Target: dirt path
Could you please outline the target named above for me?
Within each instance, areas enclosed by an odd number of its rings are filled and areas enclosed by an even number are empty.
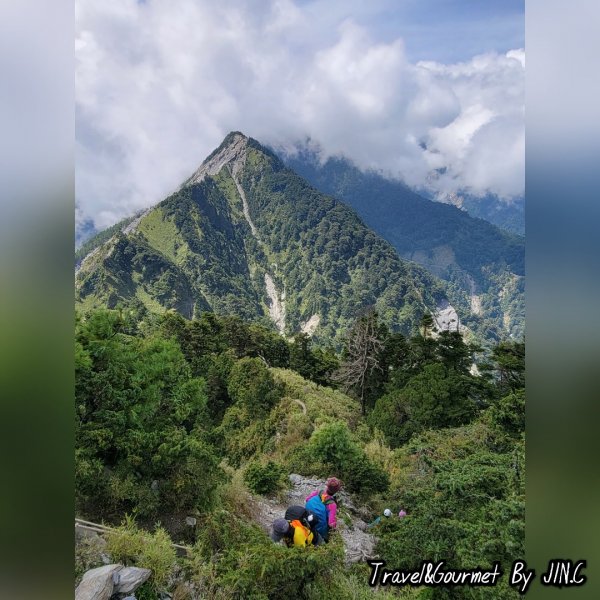
[[[298,399],[292,399],[292,401],[299,405],[302,409],[304,415],[308,414],[307,413],[307,408],[305,404],[305,403]]]

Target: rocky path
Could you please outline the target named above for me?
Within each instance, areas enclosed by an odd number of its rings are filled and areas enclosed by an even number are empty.
[[[348,564],[374,557],[374,550],[376,538],[367,531],[366,523],[363,519],[369,517],[361,509],[357,507],[346,493],[342,492],[339,494],[341,507],[338,513],[338,530],[344,542],[346,558]],[[266,532],[270,534],[272,522],[277,518],[283,517],[287,507],[295,504],[304,505],[306,496],[316,489],[324,489],[326,480],[309,478],[294,474],[289,475],[291,486],[286,495],[286,503],[282,504],[275,500],[255,497],[257,515],[256,519]],[[342,517],[344,513],[349,514],[351,521],[351,525],[347,524]]]

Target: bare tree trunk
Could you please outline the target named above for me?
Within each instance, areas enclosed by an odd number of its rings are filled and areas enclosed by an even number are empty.
[[[376,313],[371,310],[358,318],[353,327],[348,334],[346,342],[347,359],[342,364],[333,379],[342,384],[346,392],[353,390],[360,401],[362,414],[366,415],[366,390],[369,377],[377,370],[381,371],[379,356],[383,348],[383,343],[377,336],[377,320]]]

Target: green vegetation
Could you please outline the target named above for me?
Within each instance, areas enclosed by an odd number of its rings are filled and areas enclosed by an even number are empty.
[[[243,598],[392,597],[429,599],[464,598],[464,590],[418,589],[371,591],[366,584],[369,570],[364,563],[345,568],[341,537],[335,535],[329,545],[304,551],[276,546],[255,520],[257,496],[280,493],[289,473],[320,477],[339,476],[354,500],[376,515],[385,507],[407,510],[407,518],[385,520],[377,530],[377,551],[391,566],[410,569],[425,559],[445,559],[451,567],[486,566],[498,559],[505,571],[513,560],[523,555],[524,499],[524,344],[503,343],[486,352],[468,344],[455,332],[433,336],[424,323],[420,334],[409,338],[389,331],[374,312],[369,314],[378,343],[370,347],[372,362],[379,365],[364,393],[366,413],[363,417],[358,387],[342,394],[336,374],[350,358],[344,348],[339,355],[312,346],[302,339],[286,340],[267,328],[207,312],[190,322],[173,311],[158,315],[140,309],[100,310],[78,316],[76,327],[76,504],[79,517],[120,525],[108,538],[107,549],[113,560],[153,569],[153,576],[138,592],[139,598],[154,598],[167,589],[176,598]],[[77,576],[94,565],[92,548],[82,544],[76,558]],[[486,595],[476,588],[467,590],[473,598],[514,598],[516,593],[502,585]],[[171,541],[187,543],[188,555],[176,557]],[[183,523],[189,514],[198,520],[193,531]],[[481,375],[471,375],[470,366],[477,357]],[[332,369],[330,376],[322,367],[325,354]]]
[[[400,182],[387,179],[375,172],[362,172],[345,159],[330,158],[323,164],[308,151],[284,159],[287,165],[321,191],[339,198],[350,205],[364,220],[367,225],[393,245],[402,257],[415,261],[449,283],[448,293],[450,299],[461,315],[462,322],[482,337],[498,341],[511,335],[516,340],[524,334],[524,238],[500,229],[453,206],[425,199]],[[498,202],[492,203],[491,199],[479,201],[470,198],[467,210],[480,210],[482,215],[505,215],[501,223],[513,230],[519,226],[508,221],[511,210],[506,206],[503,211],[496,210]],[[474,287],[481,300],[481,315],[472,314],[470,298]]]
[[[176,600],[197,598],[222,599],[410,598],[423,600],[516,598],[504,582],[496,588],[443,588],[369,589],[367,564],[344,565],[343,540],[335,534],[328,545],[303,550],[275,545],[258,522],[258,508],[282,497],[290,474],[339,478],[362,513],[377,515],[386,507],[407,510],[408,517],[386,519],[376,528],[377,552],[391,567],[408,569],[425,560],[443,559],[453,568],[485,567],[498,560],[505,571],[524,553],[524,342],[498,341],[509,333],[522,339],[522,241],[440,204],[431,215],[420,197],[398,202],[396,185],[331,162],[324,167],[335,193],[363,203],[366,220],[382,218],[375,205],[386,207],[389,238],[406,257],[432,262],[446,284],[399,257],[393,247],[368,229],[350,208],[315,189],[254,140],[247,139],[244,158],[195,184],[188,184],[146,214],[125,234],[122,223],[86,243],[79,257],[96,248],[77,275],[76,366],[76,510],[80,517],[117,526],[106,542],[112,560],[152,569],[154,576],[135,593],[146,600],[167,592]],[[446,296],[466,315],[474,284],[482,312],[463,321],[493,344],[481,348],[455,331],[437,332],[431,315]],[[265,286],[265,275],[272,277],[279,301],[285,302],[285,336],[276,332],[269,314],[272,303]],[[77,547],[76,576],[101,563],[97,547],[85,542]],[[230,134],[211,158],[226,150],[239,134]],[[171,542],[187,544],[187,556],[177,556]],[[342,510],[339,523],[352,526],[352,513]],[[244,201],[256,230],[255,236],[244,213]],[[364,204],[374,193],[382,203]]]
[[[152,571],[151,579],[144,586],[148,591],[159,592],[167,587],[169,578],[176,563],[176,551],[167,532],[163,528],[158,528],[151,534],[139,528],[129,516],[121,526],[110,532],[106,537],[107,544],[106,550],[114,561],[125,565],[146,568]],[[137,595],[141,596],[138,590]]]
[[[303,372],[302,328],[312,317],[320,320],[312,339],[317,343],[340,346],[343,335],[361,309],[374,305],[388,327],[406,334],[416,331],[422,314],[435,309],[437,302],[445,297],[445,285],[417,265],[401,260],[393,247],[365,226],[352,210],[340,202],[315,190],[270,152],[251,139],[247,143],[244,166],[235,175],[244,192],[257,233],[255,237],[243,212],[242,200],[228,165],[199,183],[189,183],[141,217],[135,228],[124,235],[122,223],[90,240],[79,253],[96,247],[96,253],[83,263],[77,275],[76,292],[77,305],[84,310],[100,307],[143,307],[157,315],[173,308],[188,319],[207,311],[265,325],[271,324],[265,274],[272,278],[279,297],[285,296],[285,334],[299,336],[293,364]],[[335,366],[326,348],[314,355],[323,383]]]
[[[323,426],[315,431],[306,445],[301,448],[300,456],[306,459],[305,467],[298,465],[298,471],[305,471],[312,458],[311,470],[325,477],[332,472],[338,473],[344,481],[348,490],[366,498],[371,495],[381,493],[389,487],[389,479],[386,473],[375,463],[371,461],[362,448],[352,437],[346,424],[341,422],[334,422]]]
[[[110,518],[133,512],[147,519],[153,518],[167,510],[176,510],[191,506],[205,507],[211,504],[211,496],[219,479],[216,456],[208,437],[206,404],[207,394],[204,380],[194,377],[179,347],[174,341],[155,337],[137,337],[127,333],[130,324],[118,311],[98,311],[79,323],[76,334],[76,454],[77,502],[86,515],[95,518]],[[204,481],[202,486],[195,485],[198,480]]]
[[[269,461],[263,465],[256,461],[249,464],[244,474],[244,480],[250,490],[255,493],[263,495],[275,492],[281,485],[284,480],[285,470],[282,466],[272,461]]]

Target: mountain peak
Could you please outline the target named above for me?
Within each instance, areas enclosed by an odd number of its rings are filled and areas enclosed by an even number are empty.
[[[234,177],[245,163],[247,145],[248,147],[249,138],[237,130],[228,134],[218,148],[211,153],[203,162],[196,172],[195,172],[185,184],[189,185],[201,182],[208,176],[218,174],[225,165],[229,166]]]

